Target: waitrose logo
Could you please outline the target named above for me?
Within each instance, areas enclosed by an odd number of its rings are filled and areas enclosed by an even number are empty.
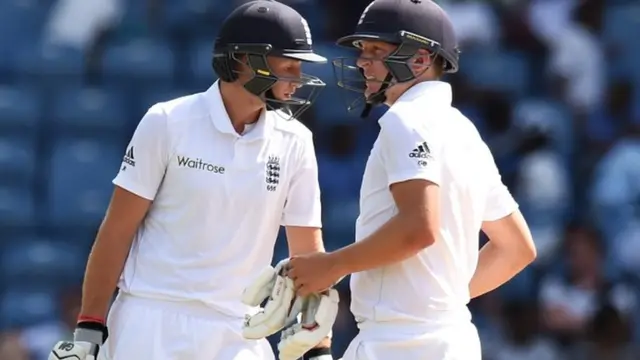
[[[191,169],[200,170],[211,172],[218,174],[225,174],[225,168],[221,166],[214,165],[206,162],[199,158],[194,158],[179,156],[177,156],[178,166],[187,168]]]

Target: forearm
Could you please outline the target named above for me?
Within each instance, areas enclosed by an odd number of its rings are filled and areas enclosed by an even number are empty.
[[[287,226],[285,229],[290,257],[319,252],[325,252],[325,250],[322,238],[322,232],[320,228],[295,226]]]
[[[113,295],[130,249],[130,242],[116,241],[112,241],[110,236],[104,234],[98,236],[88,259],[83,286],[81,315],[86,316],[105,319]]]
[[[343,276],[353,273],[364,271],[389,265],[405,260],[413,256],[426,247],[428,242],[424,240],[422,236],[415,236],[410,221],[404,220],[399,216],[395,216],[370,236],[362,240],[331,253],[337,268],[339,268]]]
[[[524,256],[515,249],[501,248],[490,241],[480,250],[477,267],[470,283],[469,289],[471,298],[475,298],[494,290],[508,281],[525,268],[531,261],[529,258]]]
[[[287,236],[290,257],[307,254],[321,252],[325,252],[325,250],[322,238],[322,232],[320,228],[290,226],[285,228]],[[328,336],[313,348],[318,349],[331,349],[331,340]]]

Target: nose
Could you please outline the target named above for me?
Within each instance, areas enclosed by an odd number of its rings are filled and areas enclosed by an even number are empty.
[[[368,59],[364,59],[366,58],[358,57],[356,61],[356,66],[362,69],[363,69],[371,64],[371,61]]]

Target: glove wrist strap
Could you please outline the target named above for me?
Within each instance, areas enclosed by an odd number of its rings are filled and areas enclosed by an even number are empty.
[[[78,323],[85,322],[96,322],[104,325],[106,322],[104,318],[95,317],[91,316],[82,315],[78,316]]]
[[[319,356],[306,358],[309,360],[334,360],[333,356],[331,355],[321,355]]]
[[[96,330],[81,328],[77,328],[74,333],[74,341],[79,342],[86,342],[101,345],[103,342],[103,336],[104,338],[103,332]]]
[[[105,342],[108,337],[108,331],[107,327],[103,324],[96,322],[86,321],[84,322],[79,322],[76,327],[74,334],[74,341],[82,341],[89,342],[95,344],[101,345]]]
[[[313,348],[308,351],[305,355],[304,357],[309,360],[333,360],[333,358],[331,354],[331,348],[322,347],[320,348]]]

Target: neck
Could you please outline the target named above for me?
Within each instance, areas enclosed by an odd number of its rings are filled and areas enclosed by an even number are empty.
[[[385,105],[389,106],[389,107],[393,105],[398,99],[406,90],[403,86],[401,89],[399,85],[394,85],[386,91],[385,96]]]
[[[226,111],[236,132],[240,135],[244,130],[246,125],[257,122],[265,106],[264,102],[256,96],[251,94],[240,85],[236,83],[229,83],[220,81],[220,91],[223,103]]]
[[[414,85],[419,82],[415,80],[408,83],[398,83],[391,86],[385,93],[386,97],[385,104],[391,106],[410,88]]]
[[[385,105],[391,106],[407,91],[412,87],[423,82],[428,81],[433,81],[429,78],[417,78],[412,81],[404,83],[400,83],[392,85],[386,92],[386,96]]]

